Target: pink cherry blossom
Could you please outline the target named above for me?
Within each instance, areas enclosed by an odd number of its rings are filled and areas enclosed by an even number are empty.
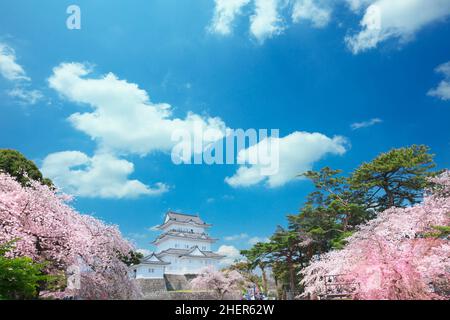
[[[69,267],[76,265],[81,271],[79,275],[81,284],[80,288],[73,288],[61,293],[42,293],[58,297],[70,294],[86,299],[115,299],[134,298],[138,297],[138,291],[128,277],[128,267],[121,261],[120,256],[127,255],[133,248],[130,243],[123,239],[120,232],[116,226],[108,225],[90,216],[77,213],[68,203],[70,198],[34,181],[28,187],[22,187],[18,182],[8,175],[0,173],[0,244],[17,239],[14,250],[10,254],[14,256],[28,256],[37,261],[49,261],[47,271],[51,273],[61,271],[65,272]]]
[[[211,290],[216,294],[218,299],[222,299],[228,294],[233,294],[240,286],[245,284],[245,280],[239,272],[235,271],[230,271],[224,272],[218,271],[211,267],[205,267],[199,274],[196,278],[191,281],[191,285],[193,289],[202,290]]]
[[[427,233],[434,232],[433,226],[448,226],[450,222],[450,172],[447,171],[431,181],[437,185],[433,190],[428,193],[421,204],[407,208],[392,208],[378,214],[377,218],[360,227],[360,229],[348,239],[348,244],[341,250],[335,250],[317,257],[310,265],[301,272],[302,284],[305,288],[304,296],[311,297],[323,296],[326,292],[325,279],[331,275],[340,275],[341,281],[352,285],[353,290],[348,290],[349,296],[355,299],[448,299],[450,290],[450,248],[449,239],[426,237]]]

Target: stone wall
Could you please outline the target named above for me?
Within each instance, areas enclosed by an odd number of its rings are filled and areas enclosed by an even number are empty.
[[[149,293],[156,292],[166,292],[167,290],[166,283],[164,279],[136,279],[134,280],[141,292],[142,292],[144,296]]]
[[[216,300],[217,298],[213,292],[203,291],[190,291],[190,282],[196,275],[165,275],[163,279],[136,279],[134,280],[143,295],[142,299],[147,300]],[[227,295],[224,299],[231,300],[236,300],[240,298],[239,292],[233,295]]]
[[[191,289],[190,282],[194,277],[195,279],[195,275],[175,275],[165,274],[164,277],[166,284],[167,290],[170,291],[189,290]]]
[[[217,300],[217,297],[211,292],[202,292],[198,291],[188,292],[166,291],[168,292],[155,292],[147,294],[142,298],[145,300]],[[238,300],[240,297],[238,293],[234,295],[228,295],[223,299],[230,300]]]

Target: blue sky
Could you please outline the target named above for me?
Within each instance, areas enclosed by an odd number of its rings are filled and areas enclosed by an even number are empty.
[[[36,162],[60,187],[77,195],[74,205],[80,212],[89,213],[115,224],[141,248],[152,249],[148,242],[157,234],[148,229],[159,223],[168,209],[197,214],[214,225],[212,234],[221,239],[217,245],[245,248],[253,241],[270,236],[277,224],[285,224],[285,214],[297,212],[312,187],[309,182],[295,179],[293,172],[330,165],[348,172],[389,148],[427,143],[435,154],[439,168],[450,166],[450,71],[450,31],[450,1],[400,0],[337,0],[333,2],[316,0],[216,0],[50,1],[7,0],[0,3],[0,148],[17,149]],[[288,175],[275,186],[267,179],[258,183],[238,175],[239,165],[174,165],[170,158],[170,144],[162,133],[175,123],[188,124],[188,112],[203,120],[218,119],[229,128],[279,129],[286,150],[279,160]],[[68,30],[66,9],[71,3],[81,7],[81,30]],[[146,121],[144,109],[156,108],[162,103],[170,105],[171,115],[166,117],[156,110],[154,121]],[[372,29],[369,22],[381,16],[381,24]],[[237,182],[231,186],[224,178],[234,176]],[[96,163],[106,164],[107,170],[96,167]],[[73,116],[85,114],[96,119]]]

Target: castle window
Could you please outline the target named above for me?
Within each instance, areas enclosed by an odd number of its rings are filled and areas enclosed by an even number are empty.
[[[149,273],[154,273],[155,270],[151,268],[149,269],[148,270]]]

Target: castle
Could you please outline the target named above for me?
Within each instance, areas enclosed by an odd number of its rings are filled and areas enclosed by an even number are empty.
[[[217,268],[219,262],[224,256],[214,253],[211,249],[211,245],[217,240],[210,237],[206,231],[212,226],[206,223],[198,216],[191,215],[173,212],[168,212],[165,216],[164,222],[156,228],[163,232],[152,242],[156,247],[156,251],[142,259],[139,264],[131,266],[130,271],[132,278],[137,279],[164,279],[164,275],[194,275],[199,273],[201,269],[210,266]]]

